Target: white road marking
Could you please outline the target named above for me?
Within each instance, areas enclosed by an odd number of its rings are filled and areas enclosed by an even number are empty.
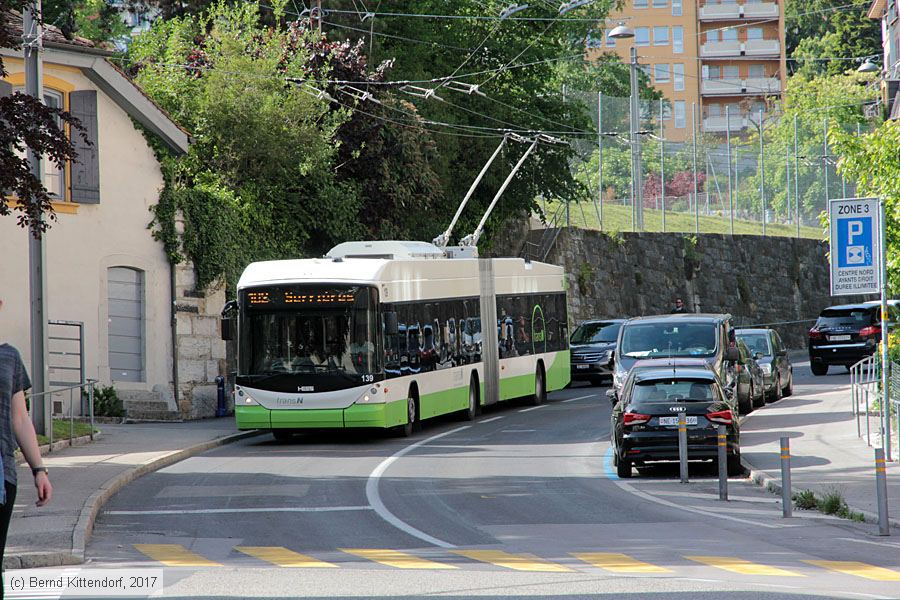
[[[443,548],[456,548],[456,546],[427,534],[419,530],[398,518],[386,508],[380,496],[379,489],[379,483],[380,479],[388,467],[399,458],[407,454],[417,448],[438,439],[472,427],[467,425],[439,434],[435,435],[405,447],[384,460],[371,472],[366,484],[366,496],[370,505],[383,520],[400,530],[427,543]]]
[[[480,423],[488,423],[499,420],[505,418],[504,416],[496,416],[491,418],[480,421]]]
[[[870,544],[887,547],[896,548],[900,548],[900,544],[897,544],[885,542],[878,542],[869,540],[865,540],[852,538],[837,538],[838,540],[847,541]]]
[[[333,507],[264,507],[209,509],[185,509],[169,510],[165,509],[155,510],[119,510],[107,511],[103,514],[118,516],[163,515],[202,514],[258,513],[289,512],[333,512],[356,511],[373,510],[372,506],[335,506]]]
[[[595,394],[588,394],[590,395],[581,396],[564,400],[560,403],[567,403],[594,397],[598,396]]]
[[[532,429],[508,429],[506,430],[501,430],[501,433],[528,433],[535,432],[538,430]]]
[[[519,410],[520,411],[516,411],[520,413],[528,412],[543,408],[546,406],[544,405],[539,405],[541,406],[536,406]]]

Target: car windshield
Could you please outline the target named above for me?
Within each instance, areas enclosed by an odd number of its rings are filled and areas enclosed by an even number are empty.
[[[633,323],[626,325],[622,333],[621,355],[638,358],[650,358],[688,356],[697,357],[715,355],[718,345],[717,324],[710,322],[686,322],[680,321],[676,323],[667,322],[659,323]]]
[[[592,322],[581,324],[576,328],[571,337],[570,342],[574,344],[608,343],[615,342],[621,327],[621,323],[615,322]]]
[[[837,327],[863,327],[875,323],[876,315],[876,309],[858,308],[851,309],[827,309],[823,311],[817,320],[816,327],[824,327],[828,328]]]
[[[745,343],[749,351],[753,354],[760,353],[764,356],[772,356],[772,352],[768,335],[763,333],[756,333],[750,334],[738,333],[738,338]]]
[[[708,402],[720,399],[716,389],[714,383],[708,380],[694,379],[680,379],[638,381],[634,387],[632,393],[631,402],[637,404],[681,401],[688,402]]]

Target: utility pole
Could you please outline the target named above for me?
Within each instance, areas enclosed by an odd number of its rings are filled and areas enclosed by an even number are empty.
[[[765,174],[764,169],[765,165],[764,142],[764,132],[763,111],[762,107],[759,111],[759,128],[760,150],[760,190],[762,213],[762,235],[766,237],[766,223],[767,217],[766,213],[765,178]]]
[[[726,103],[725,111],[726,123],[726,140],[728,171],[728,191],[730,210],[730,235],[734,236],[734,202],[732,186],[732,160],[731,151],[730,128],[730,118],[729,107]]]
[[[51,425],[50,403],[46,399],[47,383],[46,354],[47,348],[47,319],[45,239],[38,224],[32,224],[28,238],[29,248],[29,279],[31,311],[30,315],[32,387],[31,396],[32,420],[37,433],[45,436]],[[23,12],[23,40],[25,71],[25,92],[43,103],[41,50],[42,46],[40,20],[41,0],[31,0]],[[27,154],[32,176],[39,182],[43,181],[41,157],[29,148]]]
[[[695,233],[699,233],[699,202],[697,162],[697,126],[696,103],[692,103],[692,115],[693,147],[693,187],[695,222]]]
[[[827,137],[828,129],[827,118],[823,118],[823,148],[824,184],[825,206],[829,206],[829,188],[828,165],[828,148]]]
[[[603,205],[603,188],[602,184],[603,166],[603,131],[602,126],[603,104],[603,94],[600,90],[598,93],[598,195],[598,218],[600,231],[603,231],[603,219],[602,215]]]
[[[323,17],[322,8],[322,0],[316,0],[315,12],[316,14],[315,20],[316,20],[318,34],[321,36],[322,32],[322,21]]]
[[[638,66],[636,46],[632,45],[630,52],[631,59],[630,66],[630,84],[631,88],[630,109],[631,140],[633,172],[633,189],[632,196],[634,205],[633,210],[635,225],[634,229],[643,231],[643,209],[641,180],[642,176],[642,170],[641,143],[639,130],[640,126],[640,113],[638,89]]]
[[[659,103],[660,143],[660,190],[662,217],[662,231],[666,232],[665,181],[665,141],[664,118],[664,100],[660,98]]]
[[[799,165],[798,142],[798,125],[797,116],[795,113],[793,120],[794,146],[794,187],[796,207],[797,231],[797,237],[800,238],[801,232],[801,214],[799,188]]]

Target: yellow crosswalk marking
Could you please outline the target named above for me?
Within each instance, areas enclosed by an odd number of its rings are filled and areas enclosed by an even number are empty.
[[[588,552],[590,553],[572,553],[572,556],[592,565],[614,572],[629,573],[666,573],[672,570],[640,561],[623,554],[617,553]]]
[[[885,568],[854,561],[836,561],[814,560],[803,560],[808,564],[843,573],[872,580],[883,581],[900,581],[900,572]]]
[[[310,568],[336,568],[337,565],[321,561],[309,556],[295,552],[284,547],[250,546],[252,547],[238,546],[234,548],[241,552],[270,563],[283,567]]]
[[[342,549],[340,551],[350,554],[362,557],[375,562],[402,569],[456,569],[457,567],[447,564],[440,563],[395,550],[381,549]]]
[[[179,567],[215,567],[222,566],[220,563],[209,560],[189,550],[183,546],[178,544],[133,544],[136,549],[147,556],[168,566]]]
[[[513,554],[497,550],[454,550],[453,553],[472,559],[520,571],[557,572],[571,572],[572,570],[564,566],[545,561],[531,554]]]
[[[731,572],[750,575],[782,576],[787,577],[805,577],[805,575],[776,567],[750,562],[743,559],[732,557],[710,556],[685,556],[687,559],[702,563]]]

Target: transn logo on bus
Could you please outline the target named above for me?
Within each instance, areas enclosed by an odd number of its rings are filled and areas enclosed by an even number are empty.
[[[275,405],[298,405],[303,404],[303,400],[304,399],[300,398],[280,397],[275,399]]]

